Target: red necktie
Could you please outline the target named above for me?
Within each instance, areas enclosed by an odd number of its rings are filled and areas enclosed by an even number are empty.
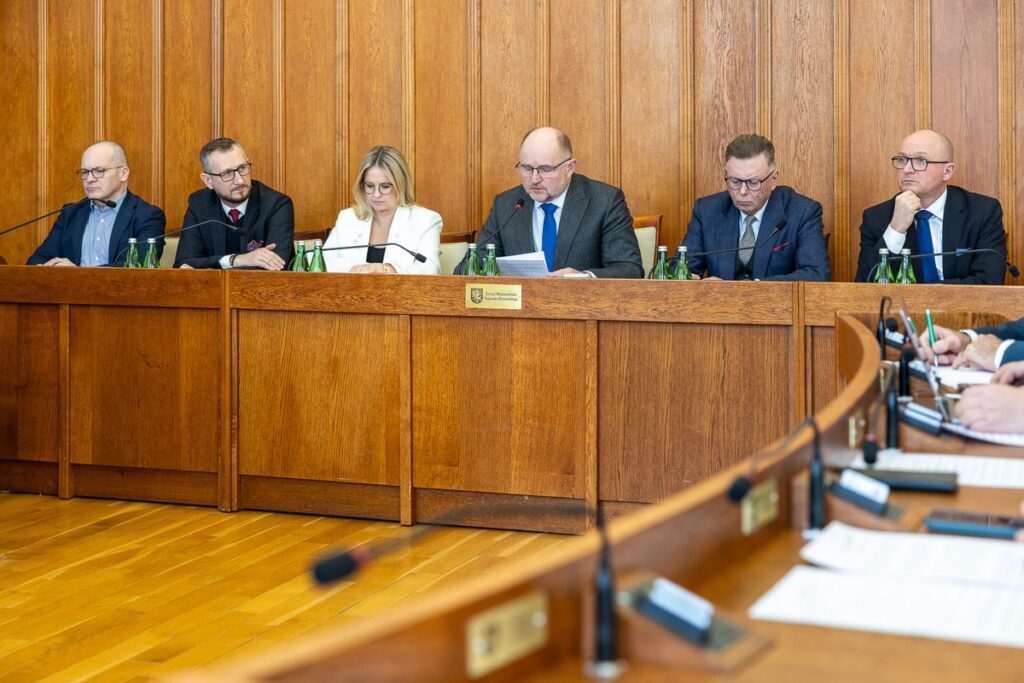
[[[237,208],[233,208],[228,211],[232,225],[238,225],[241,217],[241,213]]]

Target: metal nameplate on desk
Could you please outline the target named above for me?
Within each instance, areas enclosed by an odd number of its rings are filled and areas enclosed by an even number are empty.
[[[522,310],[522,286],[517,284],[492,284],[472,283],[465,285],[465,305],[467,309],[501,309]]]
[[[472,617],[466,626],[466,673],[472,679],[480,678],[545,646],[549,638],[548,622],[549,600],[546,592],[536,591],[507,602]]]
[[[752,534],[777,518],[779,513],[779,503],[778,484],[776,479],[771,477],[751,488],[741,502],[741,528],[743,535],[748,536]]]

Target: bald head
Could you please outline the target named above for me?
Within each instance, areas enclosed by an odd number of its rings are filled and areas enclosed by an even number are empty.
[[[902,141],[898,155],[894,159],[894,165],[899,165],[901,158],[906,160],[901,167],[896,168],[897,181],[902,192],[911,192],[919,198],[922,207],[927,208],[942,195],[955,171],[953,160],[953,146],[948,138],[932,130],[925,129],[914,132]],[[913,163],[925,166],[920,170],[914,169]]]
[[[528,132],[524,137],[521,144],[521,148],[529,144],[534,147],[539,146],[556,149],[564,154],[562,155],[572,157],[572,146],[569,137],[561,131],[552,127],[539,127]]]
[[[566,191],[576,167],[576,160],[572,158],[572,147],[568,136],[555,128],[541,127],[531,131],[524,136],[519,153],[519,169],[523,187],[535,202],[544,203],[556,198]]]
[[[921,129],[913,133],[903,140],[903,146],[909,146],[918,149],[927,149],[934,150],[939,156],[934,158],[937,160],[943,160],[949,162],[953,162],[953,146],[951,141],[945,136],[933,130],[927,129]]]
[[[127,190],[129,171],[126,153],[120,145],[112,141],[100,141],[87,148],[82,155],[81,168],[89,170],[82,181],[85,194],[100,206],[107,200],[115,201]]]
[[[123,148],[118,143],[111,141],[105,140],[96,143],[87,148],[83,154],[83,167],[87,168],[92,167],[84,162],[86,157],[94,157],[106,159],[110,162],[109,165],[123,165],[127,166],[127,157]]]

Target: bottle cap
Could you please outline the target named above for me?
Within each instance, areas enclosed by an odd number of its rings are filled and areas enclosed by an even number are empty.
[[[314,248],[320,246],[322,246],[322,240],[318,239],[313,240]]]
[[[910,255],[911,251],[909,248],[905,248],[901,250],[901,255]]]
[[[134,237],[130,237],[128,241],[129,241],[130,244],[133,243],[137,244],[138,240]]]
[[[663,245],[659,245],[658,247],[658,251],[660,252],[662,251],[667,252],[667,246]]]
[[[487,249],[492,249],[496,247],[497,246],[493,243],[488,243],[486,246]]]
[[[156,240],[156,238],[147,238],[147,243],[155,244]]]

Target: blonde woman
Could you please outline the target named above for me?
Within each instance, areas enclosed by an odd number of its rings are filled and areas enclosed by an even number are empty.
[[[441,216],[435,212],[415,204],[411,175],[406,162],[400,151],[388,146],[375,146],[364,158],[353,187],[354,205],[341,211],[325,244],[325,248],[353,246],[357,248],[326,251],[324,256],[327,269],[332,272],[375,273],[439,274],[440,270],[440,235],[443,226]],[[426,257],[426,262],[419,262],[408,252],[397,246],[358,248],[358,245],[375,244],[397,243]]]

